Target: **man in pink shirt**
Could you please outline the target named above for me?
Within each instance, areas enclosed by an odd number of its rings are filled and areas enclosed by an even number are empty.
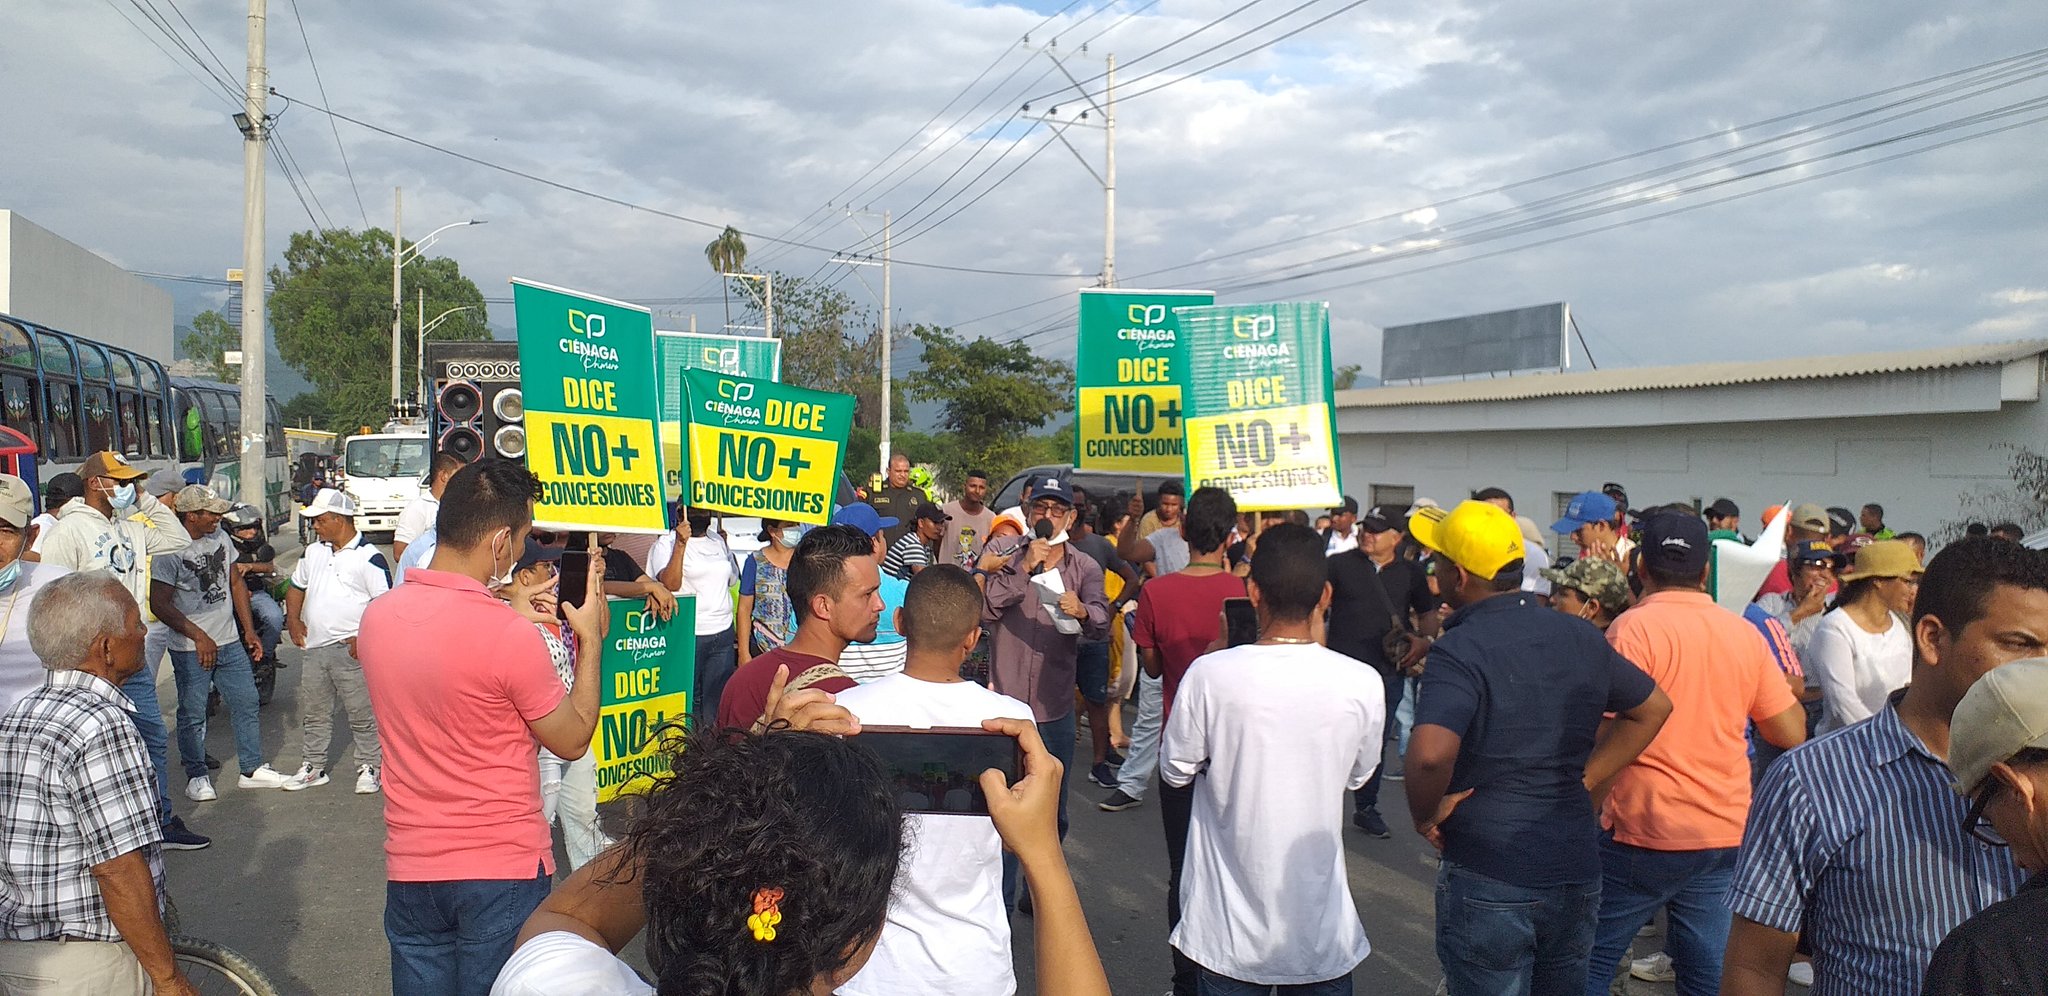
[[[523,549],[541,484],[521,463],[489,458],[463,468],[449,480],[437,518],[438,548],[427,567],[410,572],[406,584],[373,600],[363,614],[357,649],[384,747],[387,894],[385,927],[391,951],[394,996],[485,996],[512,950],[518,929],[549,892],[553,871],[551,830],[543,817],[536,752],[539,745],[570,761],[584,755],[597,724],[601,679],[599,660],[608,618],[601,590],[602,572],[594,569],[583,606],[565,608],[566,622],[577,638],[573,685],[566,697],[539,630],[491,592],[491,583],[509,573]]]

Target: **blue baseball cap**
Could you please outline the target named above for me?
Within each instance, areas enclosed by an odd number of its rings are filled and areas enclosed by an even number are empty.
[[[1068,485],[1057,477],[1047,476],[1033,480],[1025,500],[1027,504],[1043,498],[1053,498],[1070,506],[1074,504],[1072,492]]]
[[[1597,523],[1612,523],[1619,508],[1613,498],[1599,491],[1589,491],[1575,495],[1568,504],[1563,516],[1550,528],[1555,533],[1568,534],[1585,525]]]
[[[886,529],[900,524],[898,519],[881,516],[869,503],[857,502],[842,506],[834,513],[831,521],[833,525],[842,525],[853,526],[871,537]]]

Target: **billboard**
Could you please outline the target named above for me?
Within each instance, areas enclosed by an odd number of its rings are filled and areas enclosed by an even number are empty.
[[[1214,294],[1209,291],[1084,289],[1080,293],[1076,368],[1076,469],[1094,471],[1173,473],[1183,470],[1183,376],[1178,367],[1178,327],[1174,314],[1176,308],[1213,304]]]
[[[1461,375],[1561,368],[1564,364],[1565,337],[1569,318],[1568,304],[1557,303],[1384,328],[1380,380],[1389,382]]]

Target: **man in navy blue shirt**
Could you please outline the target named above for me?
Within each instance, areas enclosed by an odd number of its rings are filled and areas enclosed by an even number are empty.
[[[1426,661],[1406,764],[1406,788],[1416,830],[1443,851],[1437,887],[1437,950],[1450,996],[1582,994],[1598,911],[1602,871],[1592,792],[1635,759],[1671,714],[1671,702],[1643,671],[1613,650],[1597,627],[1544,606],[1534,595],[1521,592],[1523,539],[1514,519],[1493,504],[1468,500],[1453,510],[1420,508],[1409,525],[1412,538],[1439,554],[1436,576],[1454,610]],[[1604,738],[1598,736],[1604,712],[1617,715]]]

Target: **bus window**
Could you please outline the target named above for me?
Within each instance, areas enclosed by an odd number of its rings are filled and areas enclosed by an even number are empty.
[[[32,371],[37,369],[36,349],[26,330],[10,322],[0,321],[0,366]]]
[[[83,419],[87,452],[117,449],[114,436],[114,412],[112,392],[104,386],[88,385],[81,391]]]
[[[113,371],[113,380],[119,387],[135,388],[139,386],[133,360],[129,354],[114,349],[110,354]]]
[[[5,420],[8,425],[21,431],[33,439],[41,437],[37,424],[41,422],[35,409],[35,394],[33,380],[18,373],[9,372],[0,375],[0,407],[4,407]]]
[[[69,346],[62,338],[49,332],[39,331],[37,335],[39,357],[43,371],[47,374],[70,376],[75,375],[76,370]]]
[[[287,443],[282,428],[281,410],[274,399],[266,397],[266,455],[272,457],[283,457],[287,455]]]
[[[144,457],[152,456],[149,437],[143,432],[140,401],[134,391],[124,390],[117,392],[116,399],[122,451]]]
[[[111,371],[106,352],[97,344],[84,340],[74,340],[79,359],[79,374],[82,380],[111,383]]]
[[[226,459],[239,459],[242,438],[241,407],[239,393],[234,391],[222,391],[220,395],[224,411],[224,424],[221,436],[227,447]]]
[[[175,447],[167,443],[169,427],[165,423],[162,415],[163,401],[156,399],[149,399],[142,402],[147,423],[147,432],[151,456],[158,457],[175,452]]]
[[[47,418],[44,424],[48,429],[44,434],[47,445],[47,457],[56,460],[80,459],[86,455],[80,445],[75,385],[66,382],[52,380],[45,383],[45,394]]]
[[[226,425],[225,413],[220,398],[215,392],[204,390],[190,392],[197,402],[201,416],[201,436],[204,458],[215,460],[225,459],[229,456],[223,432]]]

